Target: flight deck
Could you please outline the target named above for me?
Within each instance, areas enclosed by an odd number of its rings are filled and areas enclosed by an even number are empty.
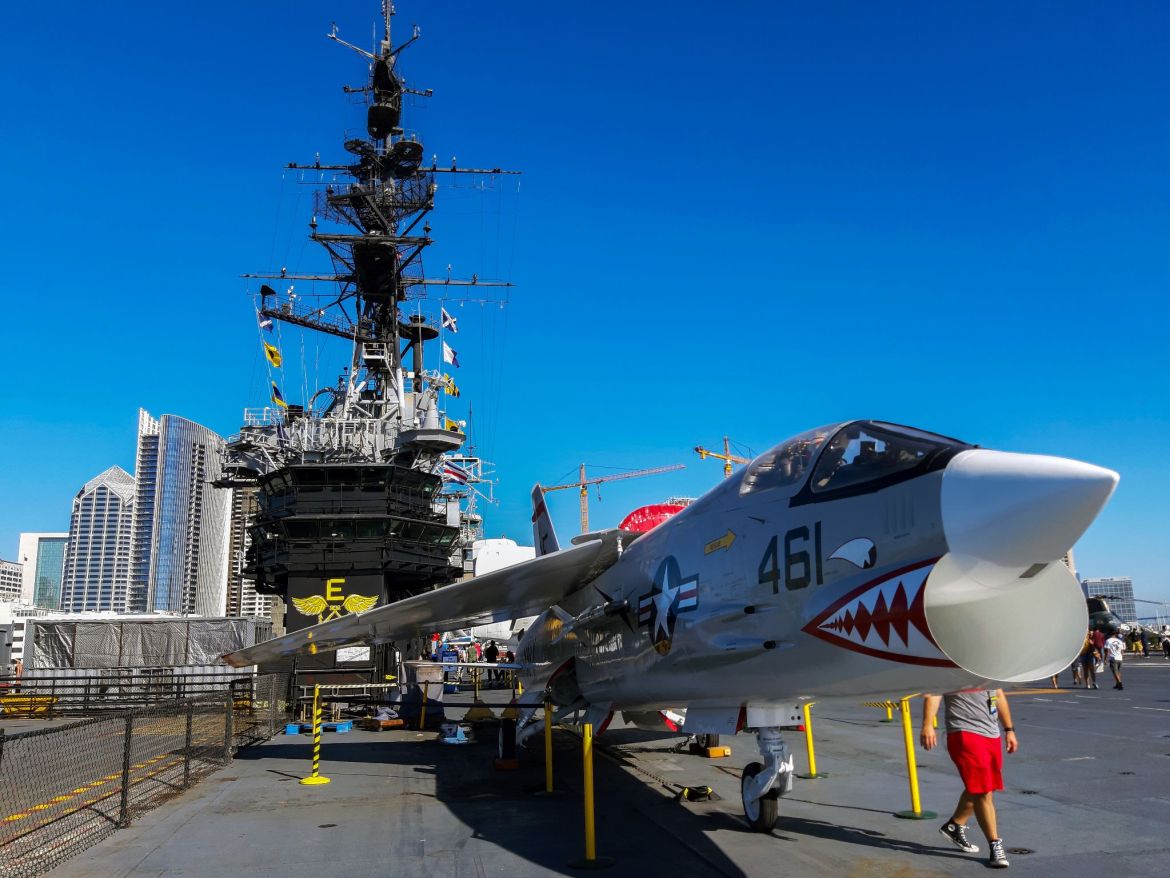
[[[55,876],[361,876],[572,875],[583,845],[581,739],[569,726],[555,730],[553,796],[538,796],[546,778],[540,738],[523,747],[518,771],[496,771],[496,725],[487,723],[470,745],[440,745],[434,732],[403,730],[325,735],[320,768],[331,784],[306,788],[297,782],[309,772],[310,737],[280,736],[240,751],[233,763],[48,874]],[[615,860],[609,874],[921,876],[983,874],[986,842],[974,826],[971,834],[984,852],[968,856],[952,847],[937,831],[962,789],[945,749],[916,750],[922,808],[939,812],[939,819],[905,820],[893,814],[910,806],[902,727],[876,708],[835,701],[813,706],[817,769],[828,777],[797,781],[792,793],[781,799],[777,827],[769,834],[750,832],[743,821],[739,793],[741,768],[757,756],[752,736],[723,737],[733,750],[731,758],[711,760],[678,751],[682,737],[614,726],[598,739],[595,759],[597,851]],[[1124,691],[1021,686],[1009,691],[1021,752],[1005,758],[1006,790],[996,796],[1000,829],[1015,871],[1031,875],[1158,874],[1170,849],[1170,660],[1127,658]],[[682,787],[711,786],[717,799],[689,804],[677,795]],[[802,734],[789,732],[798,773],[808,769]],[[463,717],[470,693],[447,696],[447,718]],[[511,691],[484,691],[498,715]],[[914,701],[915,739],[921,703]]]

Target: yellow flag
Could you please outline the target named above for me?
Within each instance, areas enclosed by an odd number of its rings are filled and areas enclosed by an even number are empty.
[[[263,342],[265,354],[270,364],[275,368],[280,368],[282,364],[282,356],[279,349],[265,341]]]

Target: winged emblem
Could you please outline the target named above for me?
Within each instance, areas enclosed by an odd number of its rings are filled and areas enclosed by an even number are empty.
[[[313,595],[308,597],[302,598],[293,597],[292,601],[297,611],[306,616],[321,616],[327,608],[328,604],[324,596],[318,595]]]
[[[377,596],[365,596],[357,594],[351,594],[344,599],[343,605],[344,609],[350,613],[359,613],[370,609],[375,606],[378,600]]]

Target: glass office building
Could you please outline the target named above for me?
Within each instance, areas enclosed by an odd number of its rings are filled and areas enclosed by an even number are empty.
[[[220,616],[225,614],[227,596],[229,492],[212,486],[222,473],[222,438],[204,426],[171,414],[155,419],[142,409],[139,413],[135,509],[133,532],[131,608],[138,611]]]
[[[1134,596],[1132,579],[1128,577],[1084,579],[1081,584],[1086,597],[1097,596],[1105,597],[1112,612],[1125,622],[1133,623],[1137,621],[1138,616]]]
[[[63,575],[60,609],[67,611],[99,610],[126,611],[130,573],[131,530],[134,513],[135,479],[115,465],[85,484],[74,499]]]
[[[64,571],[64,563],[69,533],[21,533],[19,545],[19,559],[24,566],[21,602],[46,609],[59,609]]]

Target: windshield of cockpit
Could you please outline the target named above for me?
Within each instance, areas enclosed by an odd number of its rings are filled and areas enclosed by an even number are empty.
[[[812,478],[811,489],[817,493],[852,487],[879,479],[883,480],[919,468],[944,448],[969,447],[959,441],[915,429],[876,422],[864,421],[849,424],[834,435],[821,455]]]
[[[758,457],[749,464],[742,480],[740,490],[741,495],[779,487],[800,486],[808,475],[818,452],[827,439],[837,430],[839,425],[830,425],[805,432],[773,448]]]

